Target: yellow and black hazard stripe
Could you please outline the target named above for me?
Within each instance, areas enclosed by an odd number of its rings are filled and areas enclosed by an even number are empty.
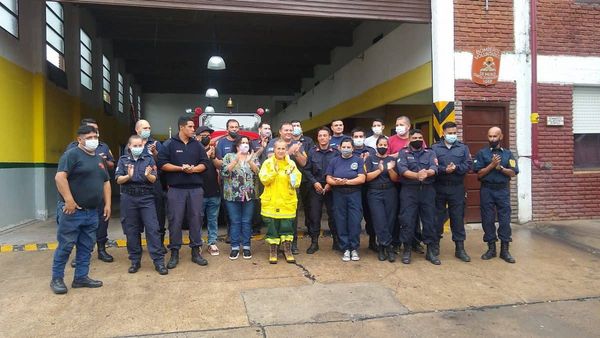
[[[449,122],[455,122],[455,108],[454,101],[438,101],[433,103],[433,128],[435,132],[434,137],[436,141],[440,140],[443,134],[443,130],[442,127],[444,123]]]

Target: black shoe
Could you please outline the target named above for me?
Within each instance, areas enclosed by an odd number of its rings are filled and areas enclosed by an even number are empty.
[[[516,261],[512,256],[509,251],[509,242],[501,242],[501,245],[500,258],[509,263],[516,263]]]
[[[387,257],[388,255],[388,261],[391,262],[395,262],[397,256],[395,251],[391,245],[390,245],[386,247]]]
[[[208,265],[208,261],[201,256],[200,251],[200,247],[195,247],[193,248],[192,249],[192,262],[193,262],[199,265],[204,266]]]
[[[98,248],[98,259],[104,262],[113,262],[114,260],[113,256],[112,256],[106,251],[106,247],[105,244],[97,244]]]
[[[497,256],[496,248],[496,244],[495,241],[491,241],[493,242],[488,242],[488,249],[481,257],[481,259],[486,260],[488,260]]]
[[[404,246],[401,260],[403,264],[410,264],[411,260],[411,249],[410,244],[406,243],[405,242]]]
[[[155,264],[155,270],[161,275],[166,275],[168,274],[168,270],[165,266],[163,262]]]
[[[412,250],[417,253],[422,254],[426,253],[423,247],[420,242],[414,242],[412,245]]]
[[[76,263],[75,259],[73,259],[70,264],[72,268],[75,268],[76,267]]]
[[[103,286],[103,283],[100,281],[91,279],[87,276],[78,279],[74,279],[72,283],[72,288],[98,288]]]
[[[435,244],[428,244],[427,247],[426,260],[430,261],[432,264],[436,265],[440,265],[441,263],[440,259],[439,258],[435,253],[435,248],[434,250]]]
[[[313,254],[319,250],[319,246],[317,241],[312,241],[310,246],[309,247],[306,251],[307,254]]]
[[[369,243],[368,248],[373,251],[377,253],[379,252],[379,248],[376,241],[376,237],[374,236],[370,236],[369,239]]]
[[[440,256],[440,246],[438,241],[437,243],[433,243],[433,254],[434,252],[435,256],[439,256],[438,257]]]
[[[51,283],[50,281],[50,286],[52,290],[55,294],[65,294],[69,291],[68,290],[64,282],[63,278],[52,278]]]
[[[300,252],[298,248],[297,243],[295,240],[293,243],[292,241],[291,248],[291,253],[294,255],[299,255],[300,253]]]
[[[250,249],[244,249],[242,250],[243,252],[243,256],[241,256],[245,259],[250,259],[252,258],[252,254]]]
[[[173,269],[178,265],[179,261],[179,250],[177,249],[171,249],[171,255],[167,265],[168,270],[169,269]]]
[[[239,250],[231,250],[229,257],[230,260],[236,260],[239,256]]]
[[[456,241],[455,246],[455,257],[456,257],[465,262],[470,262],[471,260],[470,256],[467,254],[464,248],[464,242],[462,241]]]
[[[387,260],[388,257],[386,251],[386,247],[380,244],[378,247],[378,257],[379,261],[383,261]]]
[[[135,273],[139,270],[141,266],[140,262],[132,262],[131,265],[128,270],[128,273]]]

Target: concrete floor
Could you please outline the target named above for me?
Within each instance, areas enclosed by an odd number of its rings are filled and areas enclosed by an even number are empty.
[[[329,237],[321,240],[321,250],[313,256],[303,253],[309,244],[308,238],[300,241],[302,252],[297,258],[297,264],[280,263],[272,266],[267,263],[268,247],[261,241],[253,241],[253,259],[232,261],[227,258],[228,246],[221,242],[222,255],[208,257],[209,265],[202,268],[189,261],[189,248],[183,248],[181,264],[166,276],[158,276],[145,253],[142,269],[136,274],[127,274],[129,264],[125,248],[109,248],[116,261],[108,264],[93,259],[90,276],[104,281],[104,287],[97,289],[70,289],[67,295],[55,296],[48,287],[52,251],[22,252],[4,252],[0,254],[0,337],[24,337],[45,335],[71,337],[96,337],[167,334],[173,337],[227,337],[231,336],[306,337],[460,336],[597,337],[600,330],[600,250],[586,250],[596,244],[587,237],[600,235],[600,223],[587,223],[523,226],[514,226],[514,242],[510,250],[517,259],[517,264],[508,264],[498,259],[483,262],[479,257],[485,248],[480,230],[469,230],[466,247],[474,261],[463,263],[454,258],[450,236],[445,236],[442,243],[442,266],[434,266],[415,253],[412,265],[378,261],[375,254],[363,248],[361,261],[344,263],[338,254],[331,251]],[[578,245],[577,236],[565,236],[564,233],[581,233],[587,231],[585,246]],[[72,270],[69,266],[66,281],[70,284]],[[6,243],[7,234],[1,234],[0,243]],[[362,247],[366,247],[366,238],[362,238]]]

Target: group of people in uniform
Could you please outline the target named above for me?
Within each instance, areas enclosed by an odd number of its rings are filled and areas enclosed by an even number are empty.
[[[314,255],[319,249],[323,205],[328,215],[328,226],[333,240],[332,249],[340,252],[342,261],[358,261],[362,219],[369,238],[369,249],[376,251],[380,261],[394,262],[399,254],[402,263],[410,264],[412,252],[424,253],[427,261],[440,265],[440,241],[445,221],[449,217],[456,258],[466,262],[471,260],[464,247],[465,175],[474,170],[481,183],[481,216],[487,250],[480,258],[486,260],[497,256],[496,241],[501,240],[500,257],[511,264],[515,262],[508,249],[511,239],[509,182],[518,172],[518,166],[510,150],[502,147],[503,132],[497,127],[489,128],[488,135],[489,145],[481,149],[472,161],[468,147],[458,140],[457,124],[445,122],[441,140],[428,149],[421,130],[412,128],[408,116],[397,117],[393,136],[385,136],[384,120],[374,119],[369,137],[364,129],[355,128],[346,136],[342,119],[337,119],[318,129],[316,142],[304,135],[299,120],[280,124],[278,137],[273,137],[270,124],[262,122],[259,127],[259,138],[253,140],[240,131],[239,122],[231,118],[226,124],[227,134],[215,143],[211,138],[213,130],[206,126],[196,127],[191,117],[184,116],[178,119],[178,132],[162,143],[152,138],[149,121],[139,120],[122,156],[115,162],[108,146],[100,141],[98,125],[93,119],[83,119],[77,134],[77,140],[68,146],[59,162],[56,178],[59,200],[57,210],[57,230],[58,246],[54,255],[50,285],[53,292],[64,295],[68,290],[64,282],[64,270],[74,245],[76,249],[72,287],[100,287],[103,283],[88,276],[93,243],[97,243],[99,260],[110,262],[114,259],[106,250],[108,220],[111,213],[111,191],[109,171],[114,168],[114,178],[120,189],[120,215],[130,261],[129,273],[135,273],[141,268],[143,231],[155,270],[163,276],[179,264],[184,229],[188,228],[192,262],[202,266],[209,264],[202,254],[202,226],[206,222],[208,235],[207,252],[211,255],[220,255],[217,241],[220,210],[228,224],[229,259],[252,259],[251,235],[266,226],[265,242],[269,245],[269,263],[276,264],[281,250],[286,261],[292,264],[299,253],[297,211],[302,206],[311,243],[305,253]],[[168,218],[169,245],[164,247]],[[165,263],[165,255],[170,251],[169,261]],[[494,226],[497,215],[499,227]]]

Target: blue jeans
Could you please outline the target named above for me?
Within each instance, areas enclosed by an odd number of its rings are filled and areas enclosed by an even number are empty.
[[[250,249],[250,243],[252,228],[252,221],[255,201],[251,200],[249,201],[239,202],[229,201],[225,201],[230,222],[230,228],[231,250],[239,250],[241,244],[244,249]]]
[[[204,197],[204,213],[207,220],[208,240],[209,245],[216,243],[218,235],[218,218],[221,200],[220,196],[213,197]]]
[[[64,270],[74,245],[76,248],[76,256],[75,260],[76,264],[74,278],[78,279],[88,275],[91,255],[96,241],[96,233],[98,226],[98,214],[96,209],[90,209],[76,210],[74,214],[68,215],[63,212],[64,202],[58,202],[57,211],[57,218],[58,222],[57,229],[57,234],[58,246],[54,254],[52,269],[52,278],[64,278]]]

